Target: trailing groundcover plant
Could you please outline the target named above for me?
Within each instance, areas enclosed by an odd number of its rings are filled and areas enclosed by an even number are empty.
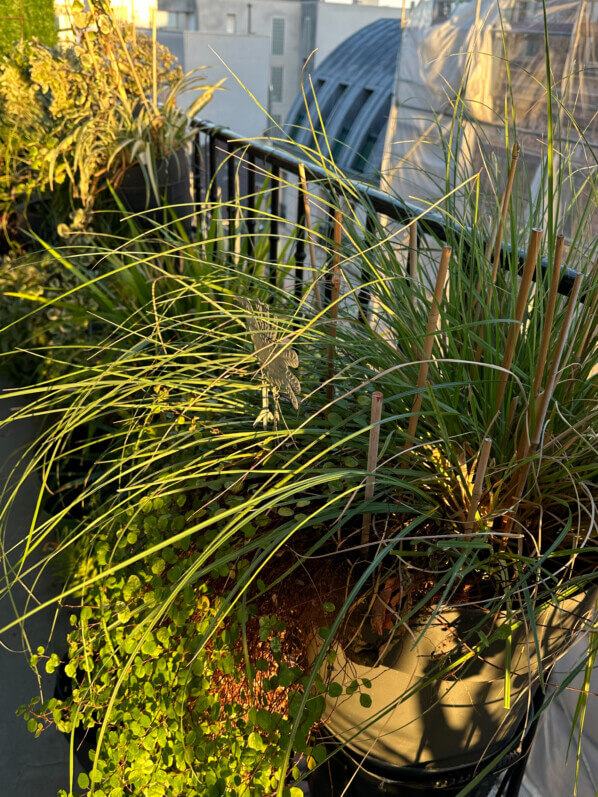
[[[492,622],[476,628],[428,676],[459,678],[496,641],[507,649],[518,626],[539,637],[538,618],[545,606],[596,584],[597,376],[598,247],[587,233],[596,192],[589,173],[586,208],[561,205],[558,219],[545,213],[547,183],[559,193],[568,176],[568,158],[548,162],[543,186],[524,217],[517,210],[529,187],[518,174],[506,212],[502,255],[494,256],[499,202],[488,195],[492,218],[482,211],[480,182],[463,174],[441,205],[449,231],[447,245],[429,235],[416,253],[398,245],[399,233],[363,219],[351,206],[360,197],[323,154],[304,152],[327,169],[329,193],[303,197],[323,223],[301,230],[289,226],[277,263],[267,262],[272,219],[266,182],[256,209],[248,212],[243,202],[205,204],[198,214],[198,243],[169,243],[158,252],[143,243],[161,235],[160,230],[96,250],[98,260],[111,266],[98,275],[78,269],[76,251],[61,262],[81,279],[78,291],[95,295],[94,322],[105,325],[101,342],[31,352],[53,361],[52,377],[8,394],[19,408],[7,422],[34,416],[45,422],[22,463],[21,481],[35,470],[42,474],[39,503],[26,540],[5,554],[5,592],[49,566],[64,576],[55,604],[72,618],[64,658],[37,649],[31,666],[63,671],[68,687],[55,697],[39,696],[22,713],[36,736],[53,725],[71,736],[71,749],[89,757],[89,771],[77,785],[97,795],[297,795],[302,772],[322,764],[328,752],[314,736],[327,695],[354,694],[369,708],[371,683],[366,679],[347,683],[328,676],[340,646],[357,660],[375,664],[389,644],[453,605],[479,607]],[[295,293],[293,245],[299,232],[308,234],[315,254],[299,296]],[[557,292],[563,265],[579,271],[568,297]],[[31,600],[17,624],[42,608]],[[5,495],[4,522],[19,491]],[[573,231],[567,246],[558,233],[565,222]],[[504,677],[505,705],[510,700],[509,666]],[[590,668],[595,654],[595,633],[586,658]],[[538,680],[543,688],[547,677],[540,660]],[[387,708],[409,695],[389,695]]]

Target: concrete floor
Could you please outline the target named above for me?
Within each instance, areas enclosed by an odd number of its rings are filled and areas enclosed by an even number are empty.
[[[55,610],[48,610],[39,613],[26,622],[24,630],[16,626],[0,635],[0,797],[56,797],[59,788],[69,790],[69,747],[65,738],[53,729],[47,730],[37,739],[27,730],[26,721],[14,714],[18,707],[29,702],[36,695],[42,695],[44,700],[52,697],[55,677],[46,675],[44,666],[39,667],[43,676],[40,682],[28,664],[27,643],[33,651],[40,645],[60,654],[64,651],[68,617],[59,614],[55,624]],[[58,584],[50,571],[44,570],[34,586],[32,577],[15,587],[10,596],[0,595],[0,628],[4,627],[23,611],[28,599],[30,608],[37,601],[42,602],[55,594]],[[34,435],[35,425],[31,420],[20,420],[0,429],[0,484],[4,485],[6,480]],[[23,484],[9,517],[4,545],[5,550],[18,545],[27,534],[38,489],[37,477],[29,477]],[[0,392],[0,420],[4,420],[16,405],[15,399],[4,398]],[[2,576],[18,558],[18,549],[5,556],[2,550]],[[0,391],[9,389],[8,381],[0,376]],[[75,762],[74,783],[80,770]]]

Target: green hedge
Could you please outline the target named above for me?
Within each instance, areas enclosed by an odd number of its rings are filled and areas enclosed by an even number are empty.
[[[22,0],[22,6],[19,0],[0,0],[0,56],[9,53],[14,43],[21,39],[21,34],[26,39],[36,37],[46,44],[55,45],[57,37],[57,28],[54,7],[54,0]],[[22,32],[20,16],[22,7],[23,21]],[[18,17],[11,20],[10,17]]]

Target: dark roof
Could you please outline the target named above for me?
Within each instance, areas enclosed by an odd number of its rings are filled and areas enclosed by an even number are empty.
[[[316,68],[311,77],[315,92],[315,100],[307,78],[304,82],[309,111],[308,115],[301,91],[294,102],[286,121],[285,129],[297,143],[313,147],[315,142],[312,125],[318,135],[318,140],[325,155],[329,156],[319,120],[318,109],[322,118],[332,154],[338,166],[349,172],[357,172],[372,178],[380,170],[401,35],[400,19],[380,19],[358,31],[343,42]]]

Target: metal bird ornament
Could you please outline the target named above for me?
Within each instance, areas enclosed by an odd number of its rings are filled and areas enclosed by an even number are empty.
[[[278,337],[277,329],[272,324],[268,306],[260,301],[241,298],[240,302],[247,315],[244,322],[251,337],[255,355],[258,359],[262,381],[262,408],[254,424],[262,423],[265,429],[271,421],[276,429],[278,418],[278,398],[281,393],[286,395],[295,409],[300,408],[297,396],[301,391],[300,380],[288,369],[298,367],[299,359],[296,351],[288,346],[288,339]],[[274,400],[274,414],[269,410],[269,386]]]

